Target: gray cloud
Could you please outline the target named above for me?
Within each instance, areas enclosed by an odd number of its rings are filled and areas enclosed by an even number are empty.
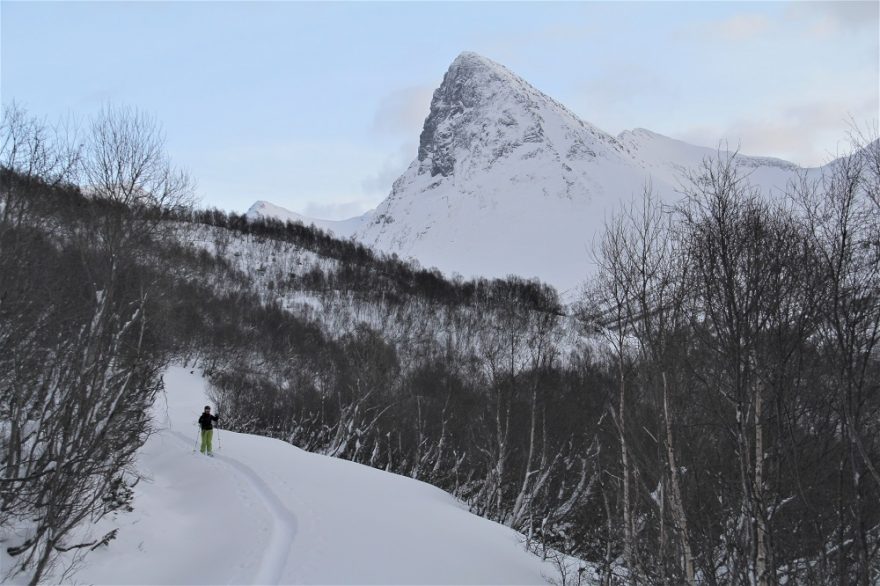
[[[818,38],[824,38],[850,32],[861,31],[877,31],[880,20],[880,3],[868,1],[834,1],[790,2],[783,11],[783,21],[803,27],[808,35]],[[697,39],[712,41],[722,40],[737,42],[777,33],[784,22],[776,18],[772,19],[763,14],[743,12],[723,19],[710,21],[688,26],[674,33],[674,37]]]
[[[859,29],[866,29],[876,32],[880,23],[880,3],[873,1],[827,1],[823,2],[801,2],[793,3],[787,7],[786,15],[791,18],[810,21],[813,32],[819,35],[824,35]]]

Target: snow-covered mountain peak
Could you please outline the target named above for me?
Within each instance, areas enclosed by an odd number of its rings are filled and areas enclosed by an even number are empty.
[[[502,65],[477,53],[469,51],[464,51],[456,57],[450,65],[447,74],[451,79],[460,78],[471,78],[479,74],[504,78],[515,79],[518,77],[508,69]]]
[[[585,121],[505,67],[476,53],[464,52],[453,61],[435,93],[420,138],[418,156],[394,183],[391,193],[353,235],[380,250],[418,259],[423,265],[468,276],[535,276],[573,294],[580,283],[594,271],[589,252],[608,215],[623,202],[639,196],[648,183],[661,198],[674,200],[684,179],[706,159],[718,156],[720,150],[697,146],[640,128],[612,136]],[[784,187],[799,167],[776,159],[739,156],[737,162],[747,168],[750,181],[766,190]]]
[[[500,64],[472,52],[464,52],[454,60],[433,96],[430,112],[422,131],[418,155],[419,173],[445,177],[464,172],[470,167],[488,168],[503,158],[529,159],[547,150],[560,159],[591,158],[610,150],[620,150],[614,138],[581,120],[566,108]]]

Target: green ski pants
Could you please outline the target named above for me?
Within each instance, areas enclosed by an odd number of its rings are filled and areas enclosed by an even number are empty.
[[[201,432],[201,442],[200,453],[212,453],[212,441],[213,429],[207,430],[202,429]]]

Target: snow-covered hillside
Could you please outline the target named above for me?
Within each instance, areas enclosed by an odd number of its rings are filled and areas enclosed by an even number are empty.
[[[115,520],[104,520],[95,533],[119,527],[118,539],[91,554],[75,577],[77,582],[102,584],[543,584],[554,569],[523,549],[522,536],[499,524],[477,517],[444,492],[425,483],[339,459],[308,453],[282,441],[225,431],[215,432],[215,459],[207,458],[194,451],[197,431],[194,421],[206,402],[206,381],[196,373],[180,368],[170,368],[165,377],[167,402],[160,401],[155,410],[158,430],[139,454],[138,469],[146,477],[135,487],[134,512],[117,514]]]
[[[677,197],[685,172],[698,166],[704,158],[718,155],[717,149],[698,147],[642,129],[624,132],[615,137],[580,119],[568,109],[498,63],[468,51],[454,60],[435,94],[421,134],[418,155],[372,215],[349,221],[341,228],[327,227],[340,235],[353,234],[355,238],[378,249],[417,259],[422,265],[470,276],[503,277],[509,274],[539,278],[557,287],[567,299],[593,270],[590,253],[594,239],[613,209],[639,195],[649,180],[655,192],[668,201]],[[799,168],[793,164],[773,158],[739,157],[754,184],[768,190],[784,188]],[[262,214],[287,219],[292,212],[276,211],[260,202]],[[322,226],[320,221],[302,218],[303,222]]]

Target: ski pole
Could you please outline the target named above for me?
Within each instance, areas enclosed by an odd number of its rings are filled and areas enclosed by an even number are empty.
[[[220,430],[218,426],[217,431],[218,447],[218,451],[222,449],[222,444]]]
[[[196,422],[197,432],[197,434],[195,444],[193,448],[193,453],[195,453],[199,448],[199,444],[201,437],[201,431]]]

